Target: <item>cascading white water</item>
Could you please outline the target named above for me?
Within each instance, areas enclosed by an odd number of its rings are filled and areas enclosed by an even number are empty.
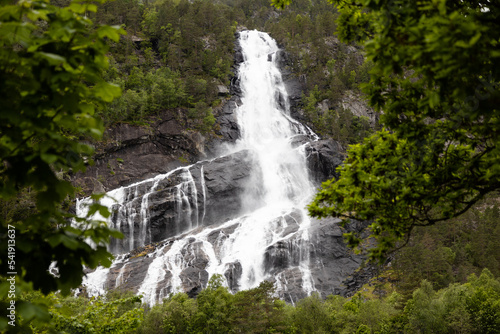
[[[293,140],[296,135],[305,135],[313,140],[318,138],[313,132],[289,116],[288,96],[279,70],[276,64],[276,54],[278,50],[276,43],[268,34],[256,31],[244,31],[239,35],[244,61],[239,68],[240,86],[242,91],[241,104],[236,113],[241,132],[241,136],[232,151],[248,150],[252,152],[254,168],[259,176],[254,180],[261,180],[261,184],[250,184],[249,189],[259,188],[262,197],[255,201],[256,192],[249,190],[242,195],[243,200],[248,200],[252,209],[257,201],[261,207],[243,216],[187,235],[149,255],[153,259],[138,291],[148,303],[154,304],[169,292],[182,291],[181,273],[193,263],[193,258],[201,257],[206,263],[205,270],[209,277],[215,274],[224,275],[235,268],[241,268],[241,275],[235,288],[239,290],[253,288],[266,279],[276,279],[278,290],[286,290],[287,278],[283,272],[273,276],[265,267],[266,250],[280,243],[289,245],[291,257],[289,266],[294,266],[301,274],[301,289],[309,295],[315,289],[310,269],[309,246],[309,231],[310,221],[305,208],[315,189],[309,179],[304,147],[294,147]],[[182,225],[189,227],[178,233],[201,226],[205,217],[207,194],[203,166],[201,166],[198,191],[188,167],[184,168],[179,183],[176,187],[174,212],[177,220],[183,220]],[[148,201],[161,180],[165,179],[173,172],[145,182],[139,213],[123,204],[127,197],[125,190],[116,190],[115,195],[122,201],[118,211],[124,215],[116,225],[130,224],[132,229],[137,214],[141,223],[139,242],[129,239],[128,250],[147,243]],[[95,281],[91,273],[87,279],[87,287],[103,285]],[[167,289],[157,284],[171,276]],[[96,271],[95,280],[102,280],[102,271]],[[290,232],[290,223],[298,227]],[[211,239],[214,233],[219,233],[215,241]],[[198,204],[198,197],[204,202]]]
[[[306,128],[289,117],[288,96],[279,70],[276,64],[276,53],[279,49],[274,41],[268,34],[256,31],[246,31],[241,33],[240,40],[244,61],[239,70],[240,84],[243,94],[237,116],[241,131],[241,140],[237,142],[237,147],[251,150],[257,154],[256,162],[261,169],[263,182],[261,186],[264,194],[264,206],[260,209],[244,218],[222,254],[222,263],[239,262],[242,266],[242,279],[239,287],[246,289],[254,287],[267,277],[264,271],[264,253],[267,247],[279,240],[270,221],[291,211],[296,207],[302,210],[312,194],[313,187],[309,179],[304,150],[292,148],[291,138],[299,134],[311,134]],[[302,239],[307,243],[308,235],[307,229],[309,221],[306,213],[302,211],[303,217],[301,227]],[[308,271],[304,270],[305,281],[311,282]],[[314,289],[310,283],[304,287],[309,290]]]
[[[239,68],[240,86],[243,92],[242,103],[238,111],[238,121],[241,129],[242,137],[238,144],[242,148],[250,149],[256,153],[258,162],[263,172],[263,188],[265,192],[265,203],[274,210],[279,210],[283,206],[287,207],[294,204],[298,204],[297,200],[308,198],[312,190],[303,154],[292,148],[290,139],[297,134],[296,130],[298,125],[306,132],[305,128],[299,123],[292,120],[288,117],[288,96],[279,70],[275,62],[275,54],[279,50],[274,40],[267,34],[255,31],[241,32],[240,42],[245,62]],[[285,106],[280,105],[279,101],[285,101]]]
[[[124,253],[152,242],[151,233],[149,204],[151,195],[158,191],[161,182],[168,182],[170,177],[176,177],[179,183],[175,185],[171,200],[176,205],[174,224],[176,229],[174,235],[184,232],[198,226],[200,218],[198,211],[198,194],[194,180],[188,167],[180,167],[168,173],[159,175],[154,178],[132,184],[126,187],[120,187],[109,192],[100,200],[100,204],[108,207],[112,214],[109,218],[102,217],[98,212],[92,218],[107,222],[109,226],[126,234],[126,238],[122,240],[113,239],[109,248],[112,253],[119,254]],[[88,210],[88,206],[93,201],[89,198],[77,201],[76,206],[77,216],[86,217]]]

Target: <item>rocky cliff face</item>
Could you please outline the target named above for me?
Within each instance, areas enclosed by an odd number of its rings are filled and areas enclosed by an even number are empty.
[[[180,111],[173,111],[164,112],[150,122],[149,126],[140,126],[121,123],[114,125],[105,132],[103,141],[96,144],[96,154],[93,159],[95,164],[88,167],[86,173],[74,175],[72,180],[75,185],[81,187],[85,194],[108,191],[112,189],[150,178],[158,174],[165,173],[180,166],[195,162],[205,156],[204,139],[199,133],[187,131],[183,129]]]
[[[118,197],[125,200],[112,207],[112,225],[123,232],[125,239],[114,240],[110,246],[114,253],[124,255],[109,269],[102,269],[106,278],[98,283],[90,283],[87,287],[99,291],[117,288],[130,290],[136,293],[144,293],[147,274],[156,259],[169,257],[175,251],[173,259],[164,261],[177,261],[179,268],[162,267],[166,274],[149,287],[148,293],[155,302],[175,291],[172,276],[177,273],[181,281],[182,291],[193,297],[205,287],[210,277],[210,263],[216,258],[222,258],[226,245],[235,236],[235,232],[242,222],[234,219],[258,207],[260,203],[249,203],[248,198],[259,198],[259,188],[254,189],[255,196],[241,197],[250,184],[260,184],[252,172],[254,167],[250,151],[242,151],[208,161],[201,161],[189,167],[179,168],[169,173],[158,176],[153,180],[122,188]],[[280,297],[289,302],[294,302],[307,296],[302,287],[306,284],[300,263],[308,257],[314,289],[324,297],[333,293],[345,293],[344,280],[358,268],[363,258],[352,253],[346,246],[342,237],[343,232],[334,219],[315,220],[310,223],[309,242],[305,243],[299,231],[305,218],[300,211],[294,211],[269,219],[268,224],[274,227],[280,239],[266,247],[264,258],[265,270],[274,277],[273,281],[279,287]],[[342,155],[335,150],[335,143],[330,141],[315,141],[306,146],[309,167],[317,184],[335,176],[335,167],[342,162]],[[231,290],[236,291],[241,287],[242,265],[236,261],[225,264],[224,275]],[[182,241],[176,250],[172,249],[176,241]]]
[[[335,219],[312,220],[301,210],[292,210],[260,216],[249,213],[262,207],[262,167],[256,164],[252,151],[243,150],[228,154],[226,149],[220,149],[227,143],[232,144],[242,137],[236,114],[243,95],[237,76],[231,80],[230,94],[216,114],[217,122],[216,137],[208,139],[183,130],[178,115],[165,113],[148,128],[121,124],[107,131],[107,141],[95,158],[96,164],[74,181],[90,191],[101,191],[119,188],[109,193],[118,201],[111,206],[112,215],[109,223],[124,233],[125,239],[112,241],[109,249],[119,256],[110,269],[102,268],[88,275],[86,288],[94,293],[117,288],[130,290],[147,296],[147,302],[155,303],[178,289],[194,297],[204,287],[213,273],[222,272],[230,289],[236,291],[245,287],[244,276],[249,276],[240,260],[231,260],[230,253],[236,243],[247,243],[243,233],[264,227],[269,235],[263,255],[263,266],[268,278],[274,281],[282,298],[290,302],[303,298],[313,289],[323,296],[344,291],[343,281],[358,268],[363,259],[346,248],[342,238],[343,232]],[[302,133],[292,137],[291,142],[295,150],[304,150],[307,168],[315,185],[336,176],[336,167],[341,164],[344,157],[339,144],[332,140],[311,140],[311,136]],[[301,83],[285,70],[283,79],[288,92],[290,115],[300,119]],[[286,67],[287,57],[285,52],[279,51],[269,55],[272,61],[275,56],[282,69]],[[235,55],[235,70],[243,60],[239,45]],[[277,105],[285,109],[283,98],[277,95]],[[248,243],[247,250],[252,251],[252,243]],[[243,226],[250,226],[250,230],[245,232]]]

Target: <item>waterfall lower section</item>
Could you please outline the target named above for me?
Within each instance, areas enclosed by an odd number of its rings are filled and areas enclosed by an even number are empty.
[[[106,289],[127,289],[142,295],[149,304],[157,303],[171,293],[181,291],[194,296],[205,286],[212,275],[219,274],[225,277],[228,288],[233,291],[256,287],[264,280],[274,280],[280,297],[293,302],[317,290],[323,296],[336,292],[342,281],[359,266],[361,258],[349,253],[342,240],[342,232],[334,220],[317,221],[308,217],[305,207],[316,190],[310,176],[317,182],[332,174],[334,158],[325,156],[324,152],[333,150],[332,146],[322,141],[309,129],[289,116],[288,96],[276,63],[277,45],[267,34],[255,31],[244,31],[239,36],[244,60],[238,71],[241,93],[241,103],[235,112],[242,135],[224,156],[177,169],[157,177],[109,192],[109,198],[105,200],[112,213],[108,223],[126,235],[124,239],[111,241],[110,250],[115,254],[121,254],[109,269],[100,268],[88,274],[84,284],[90,294],[100,294]],[[85,214],[86,199],[78,203],[78,214]]]

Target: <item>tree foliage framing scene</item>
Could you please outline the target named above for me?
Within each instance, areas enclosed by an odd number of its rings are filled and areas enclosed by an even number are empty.
[[[103,80],[102,71],[108,67],[106,38],[117,41],[123,32],[119,27],[99,26],[91,30],[92,22],[86,17],[86,13],[96,11],[96,5],[89,1],[75,1],[61,8],[42,1],[21,1],[12,5],[3,0],[0,12],[0,102],[1,106],[0,123],[0,197],[3,205],[1,249],[2,274],[16,272],[15,294],[34,289],[46,293],[60,291],[67,294],[71,288],[77,288],[82,283],[83,265],[93,268],[100,264],[110,264],[111,256],[105,248],[110,236],[121,236],[101,222],[76,217],[69,212],[69,202],[75,194],[75,189],[65,178],[65,173],[83,170],[92,152],[92,147],[80,141],[84,136],[98,138],[103,134],[103,123],[95,114],[95,107],[110,102],[121,94],[120,88]],[[28,302],[19,302],[16,306],[17,314],[27,321],[33,318],[47,316],[46,310]],[[22,201],[24,197],[32,197],[33,206],[15,211],[16,204]],[[96,204],[88,210],[90,215],[98,211],[104,216],[109,215],[107,208]],[[0,289],[5,297],[14,284],[3,281]],[[6,317],[1,317],[0,328],[6,328]],[[57,273],[48,271],[53,263],[56,267]],[[2,303],[4,311],[10,305]],[[89,240],[96,246],[91,248]]]

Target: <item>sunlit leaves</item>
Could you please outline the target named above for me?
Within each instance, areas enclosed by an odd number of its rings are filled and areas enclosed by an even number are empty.
[[[279,9],[282,9],[291,4],[291,0],[272,0],[271,3],[273,6]]]
[[[42,324],[38,323],[34,326],[38,332],[45,330],[69,333],[129,333],[136,329],[141,323],[143,319],[144,310],[140,307],[141,298],[137,296],[130,296],[130,294],[120,295],[110,293],[109,295],[90,299],[82,297],[78,298],[72,297],[62,297],[58,295],[51,294],[45,298],[44,302],[50,305],[49,311],[51,318],[51,324]]]
[[[100,38],[108,38],[116,42],[118,42],[121,34],[123,34],[123,30],[118,26],[102,26],[97,29],[97,36]]]
[[[94,95],[106,102],[112,102],[115,98],[120,96],[121,94],[121,88],[116,85],[103,82],[98,83],[93,89],[94,91]]]

